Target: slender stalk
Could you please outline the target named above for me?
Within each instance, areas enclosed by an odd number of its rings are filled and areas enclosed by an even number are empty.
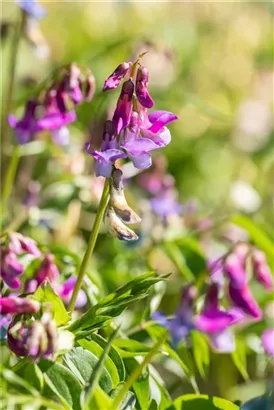
[[[119,405],[133,384],[138,378],[141,374],[143,370],[151,361],[153,357],[158,351],[161,346],[165,341],[167,336],[167,332],[163,332],[163,333],[159,339],[153,346],[152,348],[142,361],[139,366],[137,366],[126,381],[125,383],[117,395],[114,399],[112,405],[111,410],[117,410],[119,407]]]
[[[3,218],[5,213],[7,202],[12,191],[13,186],[14,184],[14,180],[16,173],[19,161],[19,155],[20,147],[17,143],[14,147],[12,155],[7,172],[5,180],[3,185],[3,189],[1,197],[1,220],[3,224]]]
[[[2,149],[4,153],[8,143],[9,126],[8,122],[7,117],[11,110],[12,106],[13,94],[15,81],[16,69],[20,39],[24,26],[25,20],[25,16],[23,12],[24,11],[20,11],[20,15],[18,21],[16,25],[13,39],[11,49],[9,64],[8,70],[9,76],[6,93],[6,99],[5,104],[3,104],[4,109],[3,110],[2,126],[1,127]]]
[[[87,247],[83,260],[82,260],[74,290],[67,310],[72,311],[74,308],[75,304],[79,291],[81,287],[88,263],[89,260],[93,252],[97,239],[100,227],[109,198],[109,179],[106,179],[102,195],[96,216]]]

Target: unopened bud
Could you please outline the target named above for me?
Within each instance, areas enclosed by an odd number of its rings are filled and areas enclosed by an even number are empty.
[[[148,71],[145,67],[140,67],[138,70],[137,74],[136,83],[136,95],[138,100],[143,107],[148,108],[152,108],[154,104],[154,102],[149,93],[147,88],[148,80]]]
[[[130,66],[131,68],[131,63],[123,62],[125,63],[121,63],[114,71],[105,81],[103,91],[107,91],[108,90],[117,88],[120,84],[122,80],[125,76],[129,70]]]

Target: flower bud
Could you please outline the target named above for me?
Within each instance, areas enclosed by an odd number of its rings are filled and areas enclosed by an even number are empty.
[[[124,62],[119,65],[110,76],[106,79],[104,84],[103,91],[106,91],[112,89],[116,89],[120,84],[122,80],[125,76],[129,70],[130,66],[131,68],[131,63]]]
[[[129,207],[126,200],[124,195],[123,182],[122,177],[123,179],[123,172],[119,169],[115,169],[112,173],[112,180],[110,191],[110,203],[116,213],[122,221],[128,224],[133,224],[140,223],[141,221],[140,217]]]
[[[240,288],[239,287],[235,287],[233,286],[233,282],[230,282],[228,287],[230,299],[236,307],[238,307],[247,314],[257,319],[259,319],[262,317],[262,313],[260,308],[256,301],[253,297],[251,292],[247,285],[244,286]]]
[[[138,70],[137,74],[136,83],[136,95],[138,100],[143,107],[148,108],[152,108],[154,104],[154,102],[149,93],[147,88],[148,80],[148,71],[145,67],[140,67]]]
[[[34,300],[30,300],[30,299],[11,296],[7,297],[2,297],[0,300],[0,313],[4,315],[7,314],[34,314],[38,312],[40,308],[40,303]]]
[[[36,242],[30,238],[26,237],[19,233],[14,232],[9,235],[10,241],[10,247],[15,253],[20,254],[25,251],[26,252],[36,257],[40,257],[41,253],[37,246],[36,247]]]
[[[54,256],[51,254],[47,254],[41,264],[37,271],[35,276],[31,279],[28,280],[25,285],[25,292],[28,293],[32,293],[47,279],[52,283],[56,282],[59,277],[59,271],[57,266],[54,262]]]
[[[24,270],[23,266],[18,262],[16,254],[9,249],[7,248],[2,248],[1,251],[1,276],[3,280],[9,288],[13,289],[17,289],[21,286],[21,282],[19,278],[17,277],[23,274]]]
[[[233,283],[234,287],[236,286],[240,287],[244,286],[247,282],[247,273],[245,272],[243,260],[237,254],[233,253],[230,253],[226,258],[224,263],[224,267],[225,271],[229,278]]]
[[[135,232],[126,226],[115,212],[113,208],[109,207],[107,211],[107,217],[109,221],[110,227],[110,233],[117,237],[118,239],[126,241],[134,241],[139,239]]]
[[[115,129],[116,134],[119,134],[123,129],[129,125],[131,116],[132,108],[132,100],[134,89],[134,85],[132,81],[128,80],[123,84],[122,88],[113,117],[113,122]]]
[[[261,251],[257,249],[255,249],[252,256],[253,262],[254,271],[256,279],[268,290],[274,289],[273,288],[273,279],[272,274],[266,260],[265,254]]]

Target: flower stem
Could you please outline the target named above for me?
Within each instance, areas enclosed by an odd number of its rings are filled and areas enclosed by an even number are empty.
[[[165,341],[167,337],[167,332],[163,332],[163,333],[157,342],[156,342],[140,364],[141,365],[137,366],[126,381],[121,389],[117,395],[114,399],[111,408],[111,410],[117,410],[124,397],[132,386],[133,384],[138,378],[141,374],[143,370],[151,361],[153,357],[157,352],[161,346]]]
[[[69,311],[72,311],[74,308],[76,300],[82,284],[83,279],[85,274],[89,259],[93,252],[97,239],[100,227],[109,198],[109,179],[106,178],[103,191],[98,209],[94,223],[89,240],[85,254],[80,267],[77,279],[70,302],[68,308]]]
[[[17,60],[20,40],[22,32],[24,27],[25,21],[25,17],[24,13],[20,10],[20,16],[17,23],[15,27],[14,35],[11,47],[10,57],[8,70],[9,76],[6,93],[6,100],[4,105],[2,123],[1,127],[2,151],[3,153],[7,147],[8,143],[9,126],[7,118],[10,112],[12,107],[14,86],[15,80]]]
[[[5,179],[3,186],[3,189],[1,197],[1,219],[2,223],[3,223],[5,211],[6,210],[7,202],[12,191],[15,176],[18,165],[19,160],[20,146],[17,144],[14,148]]]

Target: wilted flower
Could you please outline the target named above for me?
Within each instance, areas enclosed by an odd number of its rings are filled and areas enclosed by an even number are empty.
[[[27,356],[36,360],[42,357],[47,358],[51,357],[57,352],[58,344],[58,336],[56,324],[53,320],[50,312],[46,311],[42,316],[40,321],[31,319],[22,321],[18,315],[11,323],[8,330],[8,334],[7,338],[9,347],[17,356]]]

